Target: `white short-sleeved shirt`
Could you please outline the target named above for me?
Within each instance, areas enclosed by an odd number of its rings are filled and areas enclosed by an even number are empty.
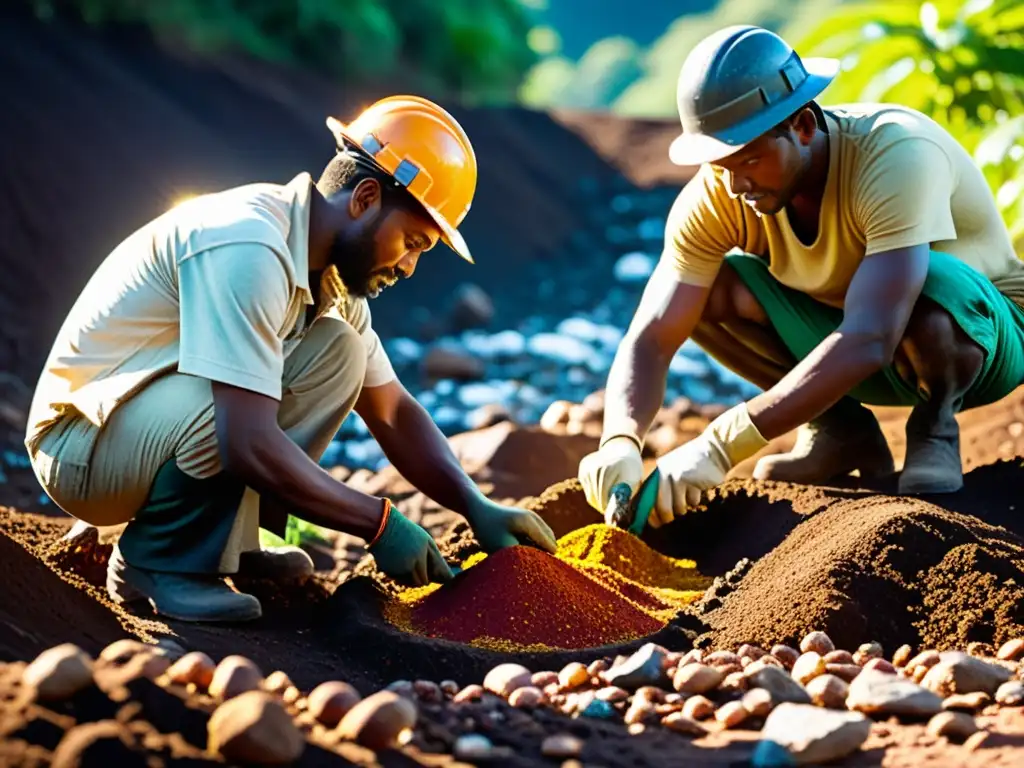
[[[287,185],[252,184],[194,198],[170,210],[129,236],[102,262],[77,299],[58,334],[38,383],[29,416],[26,443],[30,453],[47,428],[72,409],[101,428],[115,407],[163,372],[174,370],[251,390],[277,399],[281,398],[283,362],[306,333],[306,307],[313,304],[308,268],[308,230],[313,178],[302,172]],[[396,376],[372,324],[367,300],[348,297],[330,268],[322,283],[317,317],[327,314],[350,323],[363,337],[368,358],[364,386],[380,386]]]

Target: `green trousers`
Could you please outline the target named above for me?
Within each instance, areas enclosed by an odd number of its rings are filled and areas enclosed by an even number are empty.
[[[1024,311],[997,290],[993,283],[979,272],[953,256],[933,251],[922,293],[949,313],[966,335],[983,350],[985,359],[980,373],[964,397],[963,410],[999,401],[1024,382]],[[767,261],[751,254],[727,255],[726,260],[763,308],[777,334],[794,359],[801,360],[839,326],[843,318],[843,310],[823,304],[804,294],[782,285],[770,274]],[[763,351],[763,346],[726,327],[704,329],[704,335],[695,334],[695,340],[714,357],[741,375],[749,365],[780,379],[785,363]],[[921,402],[916,386],[902,379],[892,365],[866,379],[850,391],[850,398],[869,405],[913,406]]]
[[[194,478],[183,472],[173,458],[162,465],[155,478],[145,505],[126,526],[119,540],[119,546],[126,561],[135,567],[155,571],[188,574],[218,574],[222,553],[227,546],[240,502],[245,491],[245,483],[223,472],[205,479]]]

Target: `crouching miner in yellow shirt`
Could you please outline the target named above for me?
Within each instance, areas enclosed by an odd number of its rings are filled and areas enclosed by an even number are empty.
[[[963,485],[956,412],[1002,399],[1024,380],[1024,264],[1016,256],[985,179],[966,151],[941,126],[914,110],[883,104],[855,104],[825,111],[814,100],[838,73],[838,61],[800,58],[780,37],[754,26],[735,26],[715,32],[695,47],[681,68],[676,97],[683,130],[670,149],[674,163],[700,168],[679,195],[668,217],[664,250],[610,371],[601,448],[581,461],[579,476],[592,506],[604,512],[612,486],[623,481],[635,490],[642,479],[641,444],[663,397],[666,368],[679,347],[690,337],[722,364],[762,388],[763,393],[725,412],[698,437],[659,458],[659,493],[648,523],[661,526],[699,502],[700,492],[721,483],[728,471],[774,438],[800,427],[792,452],[760,458],[754,477],[812,484],[857,471],[868,477],[893,473],[893,459],[873,414],[861,404],[912,406],[906,425],[906,460],[897,484],[901,494],[952,493]]]
[[[474,198],[478,166],[469,139],[454,118],[433,102],[403,95],[378,101],[347,125],[328,119],[340,149],[316,183],[304,172],[285,185],[253,184],[203,196],[181,204],[128,237],[104,260],[75,303],[57,337],[35,392],[25,441],[37,477],[56,505],[93,526],[127,523],[109,564],[107,590],[116,602],[147,601],[165,617],[196,621],[255,619],[262,614],[258,598],[229,589],[222,575],[244,574],[281,580],[302,579],[314,570],[310,558],[299,548],[259,549],[260,516],[272,531],[289,514],[365,538],[380,570],[414,584],[449,580],[452,574],[427,530],[405,518],[389,501],[350,489],[319,467],[318,461],[351,409],[359,413],[393,465],[424,494],[464,516],[486,551],[529,541],[554,551],[554,535],[536,514],[490,502],[466,475],[430,417],[399,382],[372,326],[367,300],[414,270],[423,253],[441,240],[470,262],[469,249],[457,230]]]

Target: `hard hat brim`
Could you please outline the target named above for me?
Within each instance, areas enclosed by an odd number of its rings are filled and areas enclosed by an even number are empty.
[[[467,243],[459,231],[455,228],[435,209],[421,201],[417,201],[442,231],[442,239],[453,251],[470,264],[475,264]],[[344,147],[346,140],[358,147],[358,140],[348,132],[346,125],[332,116],[327,116],[326,123],[334,136],[338,147]]]
[[[803,105],[817,97],[835,79],[840,69],[840,60],[830,58],[809,58],[802,60],[808,76],[801,85],[785,98],[780,100],[752,118],[713,134],[693,133],[682,133],[670,144],[669,159],[678,166],[692,167],[715,162],[735,153],[782,121]]]

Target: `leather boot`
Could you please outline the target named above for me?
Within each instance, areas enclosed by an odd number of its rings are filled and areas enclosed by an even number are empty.
[[[926,405],[913,408],[906,425],[907,446],[904,466],[898,481],[898,493],[908,495],[956,492],[963,487],[962,465],[959,446],[960,428],[951,410],[939,415]]]
[[[243,551],[239,555],[238,575],[250,578],[266,579],[283,584],[301,584],[313,575],[315,568],[311,557],[301,548],[293,546],[280,546],[278,547],[267,547],[256,550]]]
[[[862,405],[845,397],[819,418],[801,427],[793,448],[787,453],[764,456],[754,465],[753,478],[764,480],[773,480],[801,484],[817,484],[847,475],[857,469],[863,479],[877,479],[894,473],[894,461],[889,447],[873,413]]]
[[[108,564],[107,579],[107,590],[110,597],[117,604],[128,605],[139,602],[148,602],[156,613],[169,618],[193,622],[235,622],[259,619],[262,614],[260,602],[254,596],[233,591],[218,576],[206,575],[166,573],[133,567],[124,560],[119,548],[115,545]]]

